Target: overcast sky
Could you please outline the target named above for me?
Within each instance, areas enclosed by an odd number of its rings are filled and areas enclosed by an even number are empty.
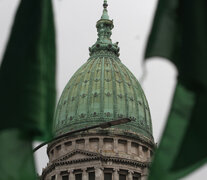
[[[168,111],[173,92],[176,82],[176,76],[177,72],[173,64],[164,59],[158,58],[154,58],[146,63],[144,68],[143,63],[143,58],[144,50],[152,19],[156,5],[157,0],[108,0],[109,7],[108,8],[110,18],[114,20],[114,26],[112,37],[113,42],[119,42],[120,50],[120,59],[131,71],[140,81],[144,73],[144,79],[141,83],[149,103],[152,118],[154,139],[157,143],[161,134]],[[58,61],[57,64],[57,93],[59,98],[64,87],[71,77],[83,63],[85,63],[89,57],[88,47],[95,43],[97,36],[95,25],[100,18],[102,13],[102,6],[103,0],[53,0],[54,4],[57,38]],[[1,60],[15,11],[18,4],[19,0],[0,0],[0,56]],[[37,168],[39,173],[41,173],[41,169],[46,166],[47,160],[46,151],[45,147],[36,153]],[[188,176],[185,180],[205,180],[207,176],[207,166],[198,171],[192,175]]]

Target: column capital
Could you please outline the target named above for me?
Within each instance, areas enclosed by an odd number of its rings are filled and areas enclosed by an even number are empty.
[[[113,168],[113,171],[118,172],[119,170],[119,168]]]
[[[74,171],[74,169],[69,169],[68,171],[69,173],[73,173]]]
[[[72,169],[68,170],[69,174],[69,179],[71,180],[75,180],[75,175],[73,174],[74,170],[75,169]]]
[[[98,166],[93,168],[96,170],[104,170],[104,168],[100,166]]]
[[[86,166],[85,168],[80,169],[84,172],[88,171],[87,170]]]

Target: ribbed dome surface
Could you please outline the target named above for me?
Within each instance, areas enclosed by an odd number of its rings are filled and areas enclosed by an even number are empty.
[[[64,133],[73,130],[101,123],[107,121],[123,118],[132,118],[132,122],[114,127],[122,130],[140,134],[153,140],[152,133],[152,127],[150,114],[148,104],[142,89],[139,83],[132,73],[123,65],[117,56],[110,52],[102,50],[98,52],[98,56],[95,52],[84,65],[75,73],[66,86],[59,101],[56,111],[54,125],[54,130],[56,135]]]

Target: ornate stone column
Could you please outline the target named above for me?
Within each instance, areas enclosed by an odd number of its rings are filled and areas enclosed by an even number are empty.
[[[101,167],[95,167],[95,180],[103,180],[103,171]]]
[[[73,170],[69,170],[68,173],[69,171],[69,180],[75,180],[75,175],[73,174]]]
[[[133,174],[134,172],[129,170],[128,173],[128,180],[133,180]]]
[[[85,169],[81,169],[83,170],[82,175],[82,180],[88,180],[88,174],[86,170],[88,169],[86,167]]]
[[[114,168],[113,179],[114,180],[119,180],[119,175],[118,170],[120,169]]]

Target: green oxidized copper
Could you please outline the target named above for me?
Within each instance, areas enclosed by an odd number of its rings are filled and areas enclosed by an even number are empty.
[[[111,34],[111,30],[113,27],[113,22],[109,20],[107,9],[107,3],[105,0],[104,5],[104,9],[102,17],[97,23],[98,35],[98,41],[90,49],[90,57],[86,63],[75,73],[66,86],[62,94],[57,107],[55,115],[54,128],[55,134],[58,135],[73,130],[79,129],[88,126],[96,125],[103,122],[124,118],[129,118],[133,120],[132,122],[114,127],[115,129],[122,130],[125,132],[130,132],[141,135],[150,139],[153,140],[151,118],[148,104],[143,91],[139,83],[133,74],[123,65],[118,57],[119,48],[118,48],[117,44],[113,44],[110,38]]]
[[[113,29],[114,25],[113,26],[113,21],[109,19],[107,8],[108,4],[107,5],[107,1],[104,1],[103,8],[104,6],[103,13],[100,20],[97,22],[96,26],[98,33],[98,38],[96,43],[90,48],[89,47],[90,55],[93,55],[93,53],[101,50],[105,50],[113,52],[117,55],[115,56],[119,56],[119,51],[118,42],[114,44],[112,42],[110,38],[112,34],[111,30]]]

